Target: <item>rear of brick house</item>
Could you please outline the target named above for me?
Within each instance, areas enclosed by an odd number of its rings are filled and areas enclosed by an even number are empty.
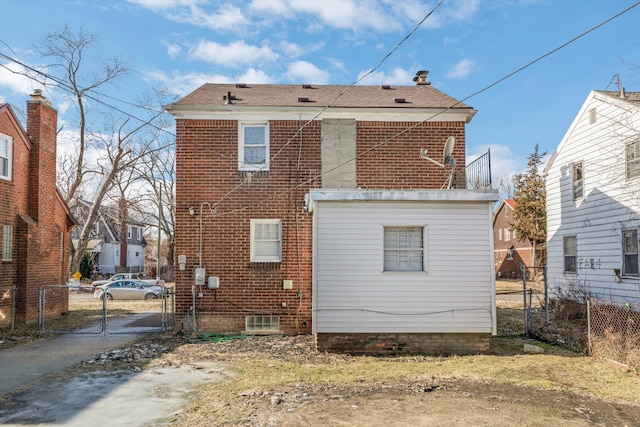
[[[176,325],[185,332],[212,332],[226,334],[300,334],[317,333],[313,328],[314,240],[311,189],[322,189],[355,192],[393,190],[401,193],[419,189],[467,192],[463,179],[454,179],[454,190],[441,190],[452,170],[420,158],[421,149],[441,163],[444,142],[452,136],[457,140],[451,156],[459,166],[465,163],[465,127],[476,111],[432,87],[423,77],[415,86],[353,86],[206,84],[166,108],[176,119]],[[486,233],[482,238],[492,245],[490,203],[487,202]],[[493,277],[492,248],[487,247],[486,260],[487,280]],[[197,273],[204,273],[202,281],[197,280]]]
[[[27,102],[27,131],[24,130],[8,104],[0,105],[0,156],[4,162],[0,179],[0,222],[3,246],[0,267],[0,287],[2,294],[0,301],[0,322],[11,318],[11,300],[7,298],[9,288],[17,288],[15,320],[22,322],[29,322],[38,320],[38,308],[39,288],[49,284],[61,284],[67,282],[70,250],[70,230],[75,221],[56,187],[57,112],[37,90]],[[68,295],[56,295],[47,303],[48,315],[53,315],[68,311]]]

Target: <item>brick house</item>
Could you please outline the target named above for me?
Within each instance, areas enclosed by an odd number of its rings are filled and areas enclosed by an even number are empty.
[[[364,216],[375,213],[377,219],[389,207],[392,226],[388,233],[408,232],[422,243],[438,232],[437,219],[428,227],[417,213],[415,227],[406,227],[403,209],[417,207],[421,213],[433,206],[442,217],[457,218],[446,225],[455,233],[461,233],[460,218],[451,213],[478,203],[479,231],[481,242],[475,250],[480,259],[480,278],[483,309],[482,328],[471,331],[485,337],[492,332],[493,278],[490,205],[497,199],[493,192],[464,190],[464,179],[454,179],[454,190],[440,190],[451,175],[451,168],[421,159],[421,149],[441,163],[444,143],[452,135],[457,141],[450,157],[462,166],[465,158],[465,127],[476,111],[432,87],[422,74],[414,86],[358,86],[205,84],[179,101],[164,107],[176,118],[176,320],[178,329],[232,334],[311,333],[326,337],[318,347],[356,352],[364,348],[382,349],[380,339],[387,341],[386,348],[398,348],[389,343],[403,338],[396,334],[412,331],[386,329],[384,338],[375,332],[363,341],[349,341],[360,348],[347,348],[328,338],[336,335],[325,319],[314,317],[317,311],[338,309],[316,306],[345,296],[327,293],[322,302],[314,301],[325,279],[318,270],[319,236],[335,236],[329,246],[346,245],[363,237],[347,233],[359,225],[341,221],[343,232],[321,233],[316,228],[336,223],[327,209],[337,203],[348,212],[353,207]],[[416,264],[425,290],[427,251],[422,247]],[[476,351],[488,343],[462,334],[454,342],[472,342],[464,349]],[[431,279],[440,281],[457,268],[448,265],[442,276],[432,274]],[[361,204],[344,204],[340,202],[362,202],[372,207],[368,214]],[[384,228],[372,222],[367,232]],[[422,325],[413,331],[432,333]],[[370,319],[361,318],[363,331]],[[388,295],[377,294],[378,301],[387,299]],[[402,295],[409,300],[415,295]],[[398,278],[392,274],[387,281]],[[417,190],[434,189],[426,193]]]
[[[34,321],[38,319],[38,306],[39,288],[49,284],[61,284],[67,282],[70,250],[70,229],[76,222],[56,187],[57,112],[37,89],[27,104],[27,130],[25,131],[8,104],[0,105],[0,221],[2,237],[2,260],[0,264],[0,292],[3,296],[0,300],[0,321],[11,318],[11,301],[6,298],[10,288],[17,285],[16,308],[16,318],[20,321]],[[47,308],[52,315],[68,310],[68,295],[56,295],[56,301],[48,301]]]
[[[514,221],[514,211],[516,204],[515,200],[511,199],[504,199],[494,214],[493,223],[494,253],[495,272],[498,278],[515,279],[521,277],[521,265],[524,264],[530,273],[534,271],[532,263],[532,244],[527,240],[523,240],[519,239],[512,225]],[[539,245],[536,249],[538,261],[535,266],[539,267],[543,263],[544,255],[544,246]]]

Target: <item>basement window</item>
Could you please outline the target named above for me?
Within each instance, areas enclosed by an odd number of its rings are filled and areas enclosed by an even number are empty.
[[[280,330],[279,324],[280,316],[262,315],[255,315],[253,316],[246,316],[245,321],[245,326],[246,332],[257,332],[276,331]]]

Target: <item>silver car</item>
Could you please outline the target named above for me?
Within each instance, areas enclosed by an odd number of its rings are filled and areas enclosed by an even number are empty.
[[[94,298],[101,299],[105,296],[109,300],[133,300],[152,299],[163,298],[165,294],[165,291],[163,286],[149,284],[147,283],[135,280],[117,280],[107,284],[96,286],[94,292]]]

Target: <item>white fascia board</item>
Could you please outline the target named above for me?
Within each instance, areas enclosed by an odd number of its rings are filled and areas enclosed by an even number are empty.
[[[350,118],[360,121],[371,121],[394,122],[402,121],[415,122],[430,121],[434,122],[461,121],[469,123],[478,110],[471,109],[446,110],[442,109],[359,108],[341,108],[331,107],[326,109],[315,107],[284,108],[280,107],[245,107],[237,106],[230,108],[192,106],[168,107],[164,108],[176,118],[198,120],[321,120],[327,118]]]
[[[497,190],[466,190],[462,189],[458,190],[454,189],[442,190],[408,190],[404,191],[398,190],[350,190],[328,189],[314,189],[310,190],[310,197],[314,202],[331,201],[438,201],[475,202],[489,202],[494,203],[499,199]]]

